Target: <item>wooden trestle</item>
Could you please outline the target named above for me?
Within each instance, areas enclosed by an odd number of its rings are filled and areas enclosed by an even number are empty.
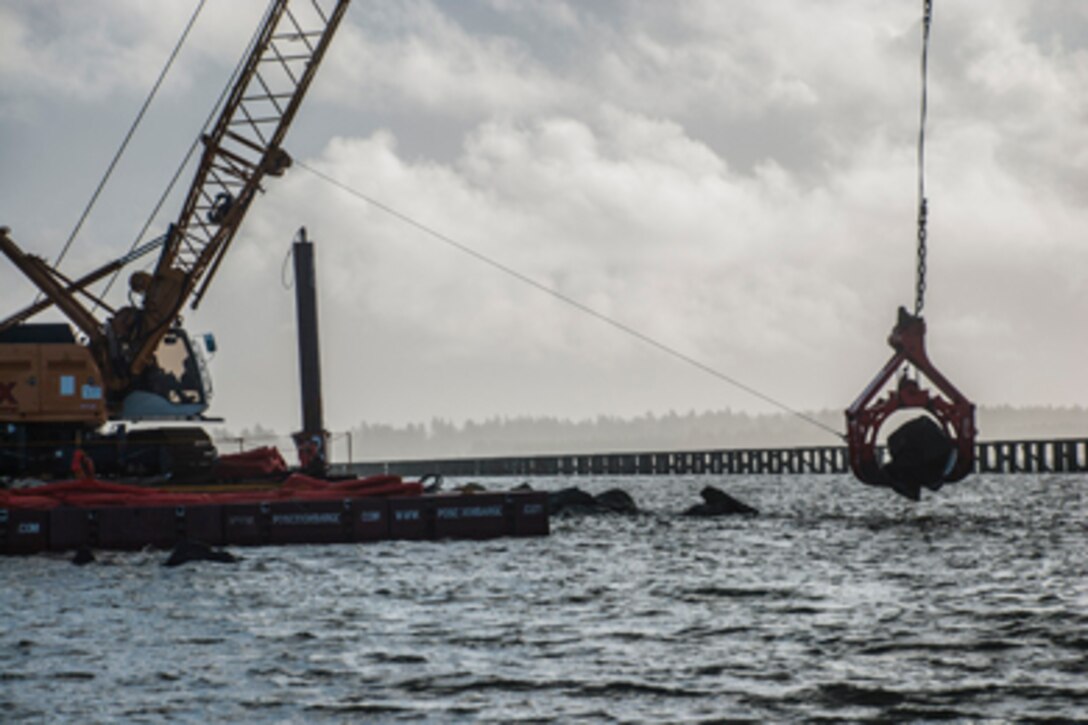
[[[525,476],[644,475],[845,474],[850,473],[846,446],[725,449],[705,451],[640,452],[383,461],[333,465],[335,472],[362,475],[393,472],[409,475],[439,474],[449,476]],[[1088,438],[1069,439],[998,441],[976,442],[975,473],[1088,473]]]

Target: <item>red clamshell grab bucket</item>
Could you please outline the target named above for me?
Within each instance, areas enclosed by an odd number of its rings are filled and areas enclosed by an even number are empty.
[[[955,453],[951,464],[936,481],[922,484],[935,489],[943,483],[960,481],[973,471],[975,456],[975,406],[931,364],[926,354],[924,345],[925,325],[923,318],[911,315],[901,306],[897,323],[887,341],[896,352],[846,412],[849,461],[854,475],[862,482],[873,485],[899,487],[878,460],[876,448],[877,435],[882,425],[892,413],[906,409],[919,409],[927,412],[935,418]],[[923,389],[916,380],[902,374],[896,387],[883,397],[875,398],[896,372],[908,362],[935,387],[934,391]]]

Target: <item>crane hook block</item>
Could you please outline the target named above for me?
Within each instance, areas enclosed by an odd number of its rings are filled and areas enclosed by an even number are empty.
[[[943,484],[962,480],[973,470],[975,458],[975,406],[931,364],[924,348],[925,323],[923,317],[912,315],[900,306],[897,323],[887,341],[896,352],[846,411],[848,455],[852,472],[862,483],[888,487],[917,502],[922,486],[937,491]],[[887,448],[892,460],[884,464],[878,455],[876,442],[879,429],[892,413],[908,409],[918,409],[929,414],[907,422],[889,436]],[[931,383],[933,390],[924,389],[917,378],[907,376],[905,368],[908,364]],[[900,368],[904,368],[895,386],[882,397],[877,397]]]

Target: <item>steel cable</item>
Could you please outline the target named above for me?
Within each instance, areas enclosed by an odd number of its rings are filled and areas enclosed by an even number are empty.
[[[201,142],[203,136],[219,112],[242,70],[245,60],[249,56],[266,21],[262,21],[258,26],[222,90],[219,97],[206,118],[200,132],[193,141],[162,194],[130,247],[130,253],[137,247],[158,215]],[[109,279],[99,297],[104,299],[115,283],[120,273],[118,269]],[[97,304],[93,310],[98,309]],[[265,16],[271,9],[271,5]]]
[[[58,267],[66,255],[90,213],[142,120],[174,62],[205,4],[206,0],[199,0],[198,4],[154,85],[123,140],[91,198],[54,263],[54,268]]]
[[[751,395],[807,422],[841,439],[845,438],[844,434],[806,414],[787,405],[689,355],[679,351],[626,324],[604,314],[468,246],[461,243],[425,224],[351,187],[345,183],[297,159],[295,164],[328,183],[369,204],[457,250],[606,324]]]
[[[928,77],[928,54],[932,13],[932,0],[923,0],[923,46],[921,60],[921,89],[920,118],[917,155],[918,171],[917,266],[916,291],[914,315],[920,316],[924,306],[924,297],[926,289],[926,273],[928,202],[925,191],[925,129],[927,117]]]

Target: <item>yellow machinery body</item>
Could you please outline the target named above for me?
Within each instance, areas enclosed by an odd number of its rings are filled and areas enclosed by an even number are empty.
[[[88,348],[75,342],[67,343],[19,343],[0,345],[0,424],[71,423],[95,427],[103,425],[107,418],[105,398],[101,375]]]

